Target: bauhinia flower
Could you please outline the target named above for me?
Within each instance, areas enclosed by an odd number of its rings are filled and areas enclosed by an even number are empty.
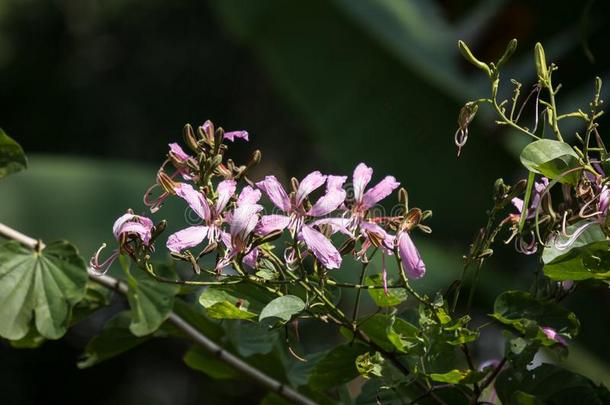
[[[223,212],[231,197],[235,194],[236,184],[235,180],[224,180],[217,185],[217,197],[216,204],[211,206],[203,193],[194,189],[190,184],[180,183],[175,189],[175,193],[186,201],[192,210],[203,220],[203,224],[189,227],[179,231],[169,236],[166,244],[168,249],[173,252],[178,252],[198,245],[207,238],[210,244],[220,241],[221,227],[224,222]]]
[[[223,242],[227,248],[227,252],[217,265],[217,270],[227,265],[240,253],[246,253],[242,261],[251,268],[255,268],[258,252],[258,248],[250,248],[249,239],[257,225],[259,220],[259,212],[264,208],[258,202],[261,196],[260,191],[247,186],[241,191],[237,201],[235,210],[226,217],[229,224],[229,233],[223,232],[221,236]]]
[[[355,169],[353,175],[353,203],[351,207],[352,221],[352,227],[356,228],[366,216],[367,211],[392,193],[401,184],[392,176],[387,176],[373,187],[365,191],[366,186],[370,183],[373,173],[373,169],[367,166],[363,163],[359,163]]]
[[[119,244],[119,248],[114,250],[110,257],[100,263],[100,255],[102,250],[107,246],[104,242],[91,259],[89,264],[91,268],[99,274],[105,274],[121,252],[131,253],[130,241],[139,241],[146,246],[150,246],[152,235],[152,230],[154,226],[152,220],[146,217],[134,214],[130,209],[128,212],[117,219],[113,226],[113,235]]]
[[[563,346],[567,346],[567,341],[560,334],[556,332],[556,330],[550,327],[541,327],[542,332],[544,333],[547,338],[556,342],[562,345]]]
[[[341,187],[347,178],[341,176],[325,176],[318,171],[314,171],[305,177],[300,183],[295,193],[290,197],[284,188],[274,176],[267,176],[264,180],[257,183],[258,187],[264,192],[277,208],[284,212],[284,215],[278,214],[263,216],[256,231],[262,235],[288,228],[294,236],[303,241],[322,265],[328,269],[339,268],[341,264],[341,256],[329,239],[313,227],[305,222],[309,217],[319,217],[327,214],[335,210],[343,203],[346,193]],[[322,186],[328,179],[326,194],[319,198],[309,210],[305,207],[305,202],[310,193]]]

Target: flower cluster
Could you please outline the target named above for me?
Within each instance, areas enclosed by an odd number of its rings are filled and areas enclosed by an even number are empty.
[[[225,132],[208,121],[195,131],[187,124],[184,133],[185,142],[193,153],[188,153],[177,143],[170,143],[167,158],[158,171],[156,184],[147,191],[144,201],[152,213],[158,211],[169,196],[176,196],[183,200],[198,217],[198,223],[177,231],[167,238],[166,247],[174,258],[196,263],[202,256],[216,252],[215,273],[220,276],[226,266],[257,268],[258,259],[267,257],[271,248],[269,242],[283,235],[286,242],[282,257],[288,268],[312,256],[316,266],[326,269],[340,269],[344,254],[351,254],[359,261],[366,263],[377,250],[382,254],[384,287],[386,278],[385,256],[398,254],[406,275],[414,280],[425,275],[425,265],[410,236],[410,231],[417,227],[429,233],[429,228],[419,222],[430,214],[417,209],[408,209],[405,189],[399,189],[403,202],[397,216],[376,215],[382,210],[375,209],[379,203],[400,187],[394,176],[387,176],[372,187],[367,188],[373,177],[373,170],[364,163],[357,165],[351,179],[352,193],[348,196],[347,177],[313,171],[300,181],[292,179],[290,188],[286,188],[273,174],[255,182],[250,180],[247,175],[249,169],[260,160],[260,152],[255,152],[249,165],[237,166],[232,160],[223,158],[228,147],[226,141],[249,140],[247,131]],[[109,259],[101,264],[98,251],[91,261],[91,266],[101,272],[106,271],[118,253],[137,254],[137,244],[145,250],[152,250],[151,235],[156,231],[151,219],[128,212],[116,221],[113,232],[120,246]],[[261,199],[264,194],[274,208],[274,213],[265,214]],[[162,190],[156,197],[151,197],[156,189]],[[339,238],[344,239],[341,245],[335,245]]]

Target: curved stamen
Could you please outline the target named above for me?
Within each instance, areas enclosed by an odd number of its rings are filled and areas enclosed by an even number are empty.
[[[559,250],[565,250],[576,241],[577,238],[590,226],[596,223],[597,222],[587,222],[578,228],[569,238],[569,239],[564,242],[559,242],[555,241],[555,247]]]
[[[119,254],[119,250],[115,250],[106,260],[101,263],[99,262],[101,251],[107,246],[104,242],[90,260],[89,265],[96,275],[102,275],[106,273],[114,261],[115,261]]]

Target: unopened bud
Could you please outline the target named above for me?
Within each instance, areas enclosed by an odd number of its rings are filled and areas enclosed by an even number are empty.
[[[405,208],[406,211],[408,211],[408,204],[409,200],[408,197],[408,193],[406,189],[402,187],[401,187],[398,192],[398,197],[399,203],[403,204]]]
[[[298,191],[299,184],[298,180],[296,178],[292,177],[291,180],[292,192],[293,190],[296,194],[297,189]]]
[[[471,51],[468,47],[462,40],[458,41],[458,46],[460,51],[466,60],[467,60],[475,66],[483,70],[491,77],[491,70],[487,64],[479,60],[473,55]]]
[[[190,124],[186,124],[183,129],[183,137],[186,144],[195,152],[197,152],[199,148],[195,134],[191,125]]]
[[[507,45],[507,46],[504,53],[501,57],[496,64],[497,68],[501,67],[503,64],[507,62],[514,53],[517,47],[517,39],[512,39]]]
[[[214,127],[213,123],[209,120],[208,120],[201,126],[200,126],[198,130],[199,134],[205,142],[209,145],[213,147],[215,145],[214,140]]]
[[[535,58],[537,74],[540,81],[544,83],[548,82],[548,69],[545,54],[544,48],[540,43],[536,43],[535,48]]]
[[[218,154],[219,155],[215,155],[213,158],[209,158],[208,161],[211,169],[214,169],[222,163],[223,157],[222,155]]]
[[[247,166],[250,167],[259,164],[262,158],[262,154],[260,150],[258,150],[258,149],[254,151],[250,160],[250,161]]]
[[[405,218],[402,225],[403,229],[407,230],[408,231],[412,230],[416,225],[418,225],[421,220],[422,216],[422,211],[418,208],[412,208],[405,216]]]
[[[165,172],[161,171],[159,171],[157,175],[157,181],[162,187],[165,191],[171,194],[175,194],[175,189],[178,185],[178,183],[177,183],[170,178]]]

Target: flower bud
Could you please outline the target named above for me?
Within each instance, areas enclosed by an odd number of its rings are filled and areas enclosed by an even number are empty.
[[[544,83],[548,82],[548,69],[545,54],[543,47],[540,43],[536,43],[535,48],[535,58],[537,74],[540,81]]]
[[[507,45],[507,46],[503,55],[501,56],[496,65],[498,69],[499,68],[510,59],[510,58],[514,53],[517,47],[517,39],[512,39]]]
[[[458,41],[458,46],[460,51],[466,60],[467,60],[475,66],[483,70],[491,77],[491,71],[488,65],[484,62],[480,61],[473,55],[471,51],[468,47],[462,40]]]
[[[186,124],[183,129],[183,137],[186,144],[195,152],[197,152],[199,148],[192,126],[190,124]]]
[[[165,191],[171,194],[175,194],[175,193],[174,189],[179,185],[169,177],[165,172],[161,171],[159,171],[157,175],[157,180],[158,184],[160,184]]]

